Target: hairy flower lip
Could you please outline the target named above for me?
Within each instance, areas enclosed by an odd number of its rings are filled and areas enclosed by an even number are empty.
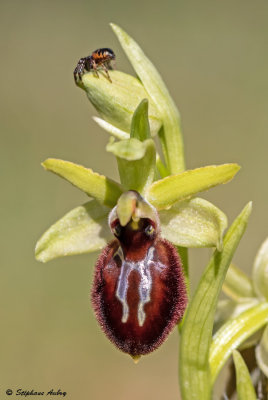
[[[122,314],[122,307],[120,302],[116,296],[118,274],[116,266],[109,267],[109,276],[105,268],[118,247],[118,241],[114,240],[105,248],[99,257],[96,264],[93,285],[91,293],[91,298],[94,311],[101,328],[111,342],[119,349],[135,358],[142,355],[145,355],[155,350],[164,342],[171,331],[177,323],[182,317],[187,303],[187,299],[184,279],[181,267],[181,262],[174,246],[164,239],[159,238],[158,242],[158,254],[166,260],[167,264],[163,279],[163,270],[159,276],[157,269],[153,269],[152,274],[154,282],[151,294],[152,302],[145,304],[144,309],[148,314],[143,325],[139,326],[136,317],[137,298],[135,294],[139,280],[136,271],[131,272],[129,276],[129,288],[128,300],[130,303],[130,318],[125,322],[121,322]],[[115,275],[117,278],[113,279]]]

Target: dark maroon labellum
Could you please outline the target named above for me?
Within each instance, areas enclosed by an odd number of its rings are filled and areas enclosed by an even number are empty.
[[[169,242],[160,237],[155,221],[148,218],[141,218],[136,222],[132,220],[122,227],[117,219],[111,222],[111,228],[117,239],[113,240],[102,252],[96,264],[95,274],[92,292],[92,301],[98,322],[109,339],[121,350],[133,356],[144,355],[156,349],[165,339],[177,322],[182,318],[187,302],[186,289],[180,259],[174,246]]]

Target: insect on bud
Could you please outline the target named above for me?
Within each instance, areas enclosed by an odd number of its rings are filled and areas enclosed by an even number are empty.
[[[102,71],[99,71],[99,78],[97,78],[94,72],[84,74],[81,83],[78,85],[86,91],[88,98],[99,114],[101,118],[118,128],[126,132],[130,132],[132,116],[140,102],[145,98],[151,99],[141,83],[137,78],[119,71],[108,71],[113,83],[109,81]],[[148,117],[152,136],[155,136],[159,130],[162,124],[158,111],[150,100]]]
[[[169,242],[161,238],[157,210],[135,191],[130,191],[121,195],[116,206],[111,212],[109,218],[110,227],[115,238],[102,252],[96,264],[92,293],[92,302],[98,322],[106,335],[120,350],[129,354],[136,360],[140,356],[151,352],[160,346],[175,325],[183,316],[187,302],[186,289],[180,259],[174,246]]]

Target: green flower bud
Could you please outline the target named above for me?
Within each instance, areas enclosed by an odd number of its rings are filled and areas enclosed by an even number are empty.
[[[149,95],[139,80],[133,76],[117,71],[109,71],[112,80],[112,84],[104,74],[99,73],[99,78],[92,72],[83,75],[81,88],[85,90],[89,99],[100,115],[103,119],[123,131],[130,132],[132,116],[140,102],[145,98],[150,99]],[[153,136],[157,134],[162,124],[158,111],[151,101],[149,101],[149,121],[151,133]]]

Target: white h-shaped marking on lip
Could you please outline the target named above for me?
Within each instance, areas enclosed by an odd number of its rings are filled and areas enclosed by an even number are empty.
[[[126,324],[129,316],[129,307],[127,303],[127,293],[129,284],[128,279],[131,272],[135,270],[139,273],[141,278],[139,286],[139,292],[140,300],[138,306],[138,318],[139,326],[143,326],[146,318],[146,315],[144,311],[144,305],[150,301],[150,296],[152,285],[152,279],[150,270],[150,266],[156,263],[153,261],[155,249],[152,245],[149,249],[144,260],[141,260],[137,262],[127,261],[124,258],[123,252],[120,246],[114,256],[119,256],[121,260],[122,265],[117,287],[116,296],[122,304],[123,308],[122,318],[121,321]],[[162,269],[165,265],[159,262],[158,263],[158,267]]]

